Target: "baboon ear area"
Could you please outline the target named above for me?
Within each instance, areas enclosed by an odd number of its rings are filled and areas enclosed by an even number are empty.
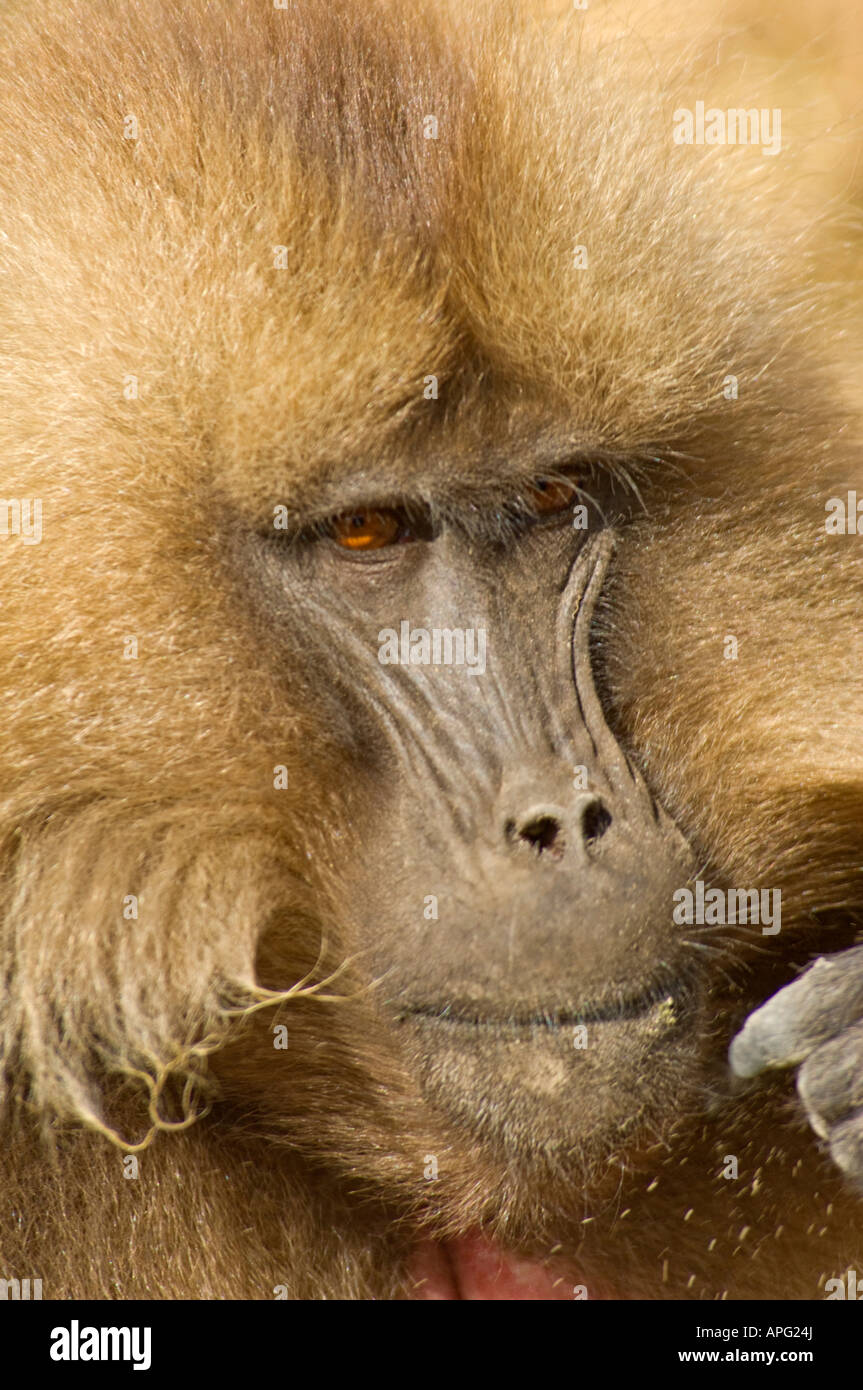
[[[22,494],[44,499],[44,542],[0,549],[6,591],[27,594],[26,621],[1,628],[4,863],[2,1043],[35,1110],[142,1142],[220,1099],[357,1190],[382,1194],[449,1242],[460,1276],[544,1291],[539,1267],[516,1267],[467,1233],[481,1225],[536,1245],[604,1182],[624,1129],[634,1144],[702,1106],[700,1079],[781,963],[735,939],[716,957],[671,927],[669,893],[707,865],[716,881],[782,887],[784,939],[859,917],[863,750],[849,634],[858,632],[860,563],[823,533],[823,499],[856,484],[846,442],[853,428],[832,384],[838,345],[824,332],[807,267],[764,241],[774,206],[764,180],[669,141],[674,99],[612,50],[590,54],[491,5],[305,4],[283,11],[239,1],[49,4],[13,17],[0,47],[0,193],[5,208],[0,312],[16,338],[0,411],[1,451]],[[380,632],[421,627],[486,633],[485,669],[380,660]],[[588,512],[587,532],[523,506],[538,484],[574,477]],[[344,553],[345,518],[377,509],[424,521],[416,538],[376,521],[374,556]],[[122,1128],[110,1100],[115,1082],[140,1088],[148,1119]],[[417,1250],[418,1276],[442,1290],[453,1273],[437,1246]],[[284,1058],[273,1049],[273,1027],[283,1017],[291,1034]],[[744,661],[722,662],[726,633],[736,636]],[[442,1158],[439,1183],[423,1181],[426,1154]],[[110,140],[136,112],[144,135]],[[733,403],[720,389],[729,372],[742,384]],[[586,1025],[595,1045],[580,1054],[573,1042]],[[139,655],[117,658],[132,633]]]

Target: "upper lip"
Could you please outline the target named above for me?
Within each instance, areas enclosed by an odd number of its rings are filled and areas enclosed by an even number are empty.
[[[499,1001],[478,1002],[453,999],[445,1002],[403,1003],[398,1006],[398,1017],[418,1017],[454,1024],[519,1028],[545,1027],[553,1029],[581,1024],[620,1021],[642,1017],[666,1000],[679,1007],[685,1004],[689,991],[687,984],[678,978],[655,982],[637,991],[621,991],[602,1000],[571,1004],[503,1004]]]

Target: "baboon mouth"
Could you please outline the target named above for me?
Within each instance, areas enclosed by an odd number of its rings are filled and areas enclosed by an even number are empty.
[[[606,1300],[619,1298],[619,1293],[608,1285],[593,1282],[586,1284],[578,1271],[555,1266],[553,1253],[548,1262],[521,1257],[503,1248],[478,1231],[451,1242],[423,1241],[415,1250],[408,1266],[407,1297],[412,1300],[457,1301],[569,1301],[583,1298]]]
[[[691,993],[690,986],[683,981],[666,981],[661,985],[652,985],[636,994],[600,1001],[592,1001],[575,1005],[551,1005],[544,1007],[519,1005],[505,1006],[498,1002],[478,1004],[456,1002],[412,1004],[399,1010],[399,1021],[407,1018],[469,1029],[490,1028],[500,1032],[520,1032],[544,1029],[552,1032],[581,1025],[622,1022],[640,1019],[669,1026],[677,1022],[686,1009]]]

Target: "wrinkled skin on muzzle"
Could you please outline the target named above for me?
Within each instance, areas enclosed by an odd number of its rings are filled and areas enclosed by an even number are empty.
[[[324,556],[306,577],[305,598],[319,618],[320,661],[330,662],[334,707],[355,747],[356,773],[344,795],[357,845],[340,912],[380,1010],[389,1018],[431,1099],[456,1119],[512,1145],[542,1141],[578,1147],[578,1114],[589,1097],[594,1135],[640,1114],[647,1069],[652,1097],[663,1101],[662,1073],[696,1045],[699,993],[692,957],[672,919],[673,893],[690,881],[692,852],[609,730],[594,684],[589,645],[591,617],[613,553],[613,535],[605,530],[580,545],[568,527],[532,536],[510,553],[447,532],[428,546],[412,545],[375,566]],[[339,601],[325,605],[316,597],[338,572]]]

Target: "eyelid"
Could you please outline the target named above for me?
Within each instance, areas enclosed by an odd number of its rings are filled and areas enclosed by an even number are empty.
[[[445,516],[438,516],[429,505],[413,502],[376,501],[359,503],[299,529],[294,533],[297,540],[309,542],[328,540],[344,553],[356,556],[394,550],[397,546],[435,539],[445,523]],[[488,531],[499,539],[501,523],[514,535],[527,526],[550,524],[563,517],[575,504],[579,495],[578,475],[558,473],[539,477],[521,491],[494,508],[471,507],[471,519],[464,518],[466,530],[475,535],[481,529],[475,525],[484,512],[488,522]],[[392,517],[398,527],[392,538],[377,545],[341,545],[334,535],[334,530],[343,519],[364,514],[373,517]],[[536,504],[541,488],[558,492],[560,504],[546,508]],[[458,528],[460,520],[460,509],[452,509],[448,523]]]

